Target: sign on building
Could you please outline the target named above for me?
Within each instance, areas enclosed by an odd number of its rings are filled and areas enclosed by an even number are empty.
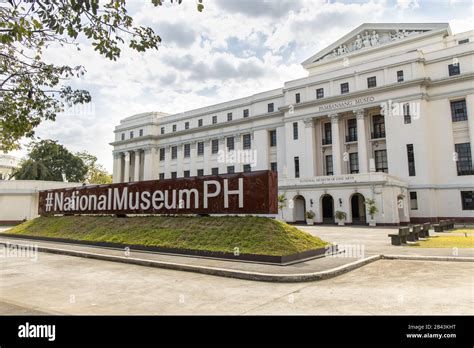
[[[274,214],[278,214],[277,199],[277,174],[272,171],[256,171],[231,174],[146,181],[105,185],[81,186],[77,187],[40,191],[39,196],[39,215],[66,214]]]

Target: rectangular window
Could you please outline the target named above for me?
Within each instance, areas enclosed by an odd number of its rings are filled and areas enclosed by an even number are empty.
[[[403,70],[399,70],[398,72],[397,70],[397,82],[403,82],[404,80],[404,74]]]
[[[203,119],[198,119],[198,127],[202,127],[203,125]]]
[[[300,176],[299,158],[300,157],[294,157],[294,162],[295,174],[295,178],[299,178]]]
[[[301,101],[300,97],[300,93],[296,93],[295,98],[296,103],[300,103],[300,99]]]
[[[251,149],[251,134],[244,134],[243,137],[243,149]]]
[[[164,180],[165,178],[165,177],[164,173],[159,173],[159,180]]]
[[[322,145],[325,145],[332,144],[332,130],[331,123],[327,122],[329,123],[325,123],[323,129],[324,134],[322,141]]]
[[[235,172],[235,167],[233,166],[228,166],[227,169],[227,173],[230,174],[234,174]]]
[[[249,109],[244,109],[243,112],[243,117],[246,118],[249,116]]]
[[[143,135],[143,129],[140,129],[139,132],[139,136],[142,137]]]
[[[171,158],[174,159],[178,158],[177,157],[177,146],[173,146],[171,149],[172,154]]]
[[[349,93],[349,83],[345,82],[347,83],[343,83],[340,85],[341,93],[342,94]]]
[[[204,170],[202,169],[198,169],[197,172],[197,176],[199,176],[199,177],[204,175]]]
[[[176,124],[175,123],[172,127],[172,131],[175,132],[176,132],[177,128]]]
[[[326,155],[325,157],[326,171],[326,175],[333,175],[333,159],[332,155]]]
[[[359,173],[359,172],[358,153],[350,153],[349,156],[349,160],[350,172],[351,174],[355,174]]]
[[[125,133],[122,133],[121,135],[121,139],[122,141],[125,140]]]
[[[467,38],[465,39],[460,40],[459,39],[458,44],[462,44],[469,43],[469,38]]]
[[[204,142],[198,142],[197,145],[197,155],[199,156],[203,156],[204,154]]]
[[[134,137],[134,133],[132,130],[130,133],[130,139],[133,139]]]
[[[211,169],[211,174],[214,175],[218,175],[219,173],[219,168],[217,167],[215,167]]]
[[[407,151],[408,167],[409,176],[416,176],[415,165],[414,148],[413,144],[407,144],[406,147],[407,147]]]
[[[163,134],[165,133],[165,128],[163,127],[162,126],[160,131],[162,135]]]
[[[234,145],[234,137],[229,137],[225,140],[227,141],[227,146],[228,150],[234,150],[235,146]]]
[[[449,75],[449,76],[453,76],[461,74],[460,73],[460,67],[459,63],[455,63],[457,64],[452,64],[448,65]]]
[[[277,162],[271,162],[271,171],[275,171],[276,173],[277,169]]]
[[[190,144],[184,144],[184,158],[189,158],[190,156]]]
[[[372,120],[373,128],[372,139],[386,138],[385,137],[385,128],[384,117],[381,115],[375,115]]]
[[[212,142],[212,154],[217,154],[219,150],[219,140],[217,139],[213,139]]]
[[[467,112],[466,101],[464,98],[463,100],[451,101],[451,111],[452,121],[454,122],[463,121],[467,120]]]
[[[405,103],[406,104],[403,104],[404,122],[406,124],[411,124],[410,106],[409,103]]]
[[[177,177],[177,172],[173,171],[175,172],[171,172],[171,177],[172,179],[176,179]]]
[[[320,88],[316,89],[316,99],[319,99],[324,98],[324,88]]]
[[[386,150],[376,150],[378,151],[374,151],[375,159],[375,164],[377,173],[378,172],[383,172],[388,173],[388,168],[387,155]]]
[[[347,122],[348,130],[348,135],[346,139],[346,142],[350,142],[357,141],[357,121],[354,117],[353,119],[349,119]]]
[[[462,207],[463,210],[474,210],[474,191],[461,191],[461,195]]]
[[[471,148],[470,143],[462,143],[458,144],[455,144],[455,150],[457,157],[457,172],[458,176],[465,175],[473,175],[474,173],[472,166]]]
[[[268,106],[268,113],[274,112],[274,103],[269,103]]]
[[[159,157],[160,161],[164,161],[165,159],[165,148],[160,148],[159,153]]]
[[[367,78],[367,84],[368,88],[373,88],[377,86],[376,81],[376,77],[375,76]]]
[[[418,209],[417,198],[417,192],[415,191],[413,191],[409,193],[410,199],[410,209],[412,210],[416,210]]]
[[[243,171],[246,172],[251,172],[251,165],[249,164],[245,164],[243,167]]]
[[[185,122],[185,130],[189,129],[189,122]]]
[[[272,130],[271,132],[270,130],[270,146],[273,147],[277,146],[277,134],[276,130]]]
[[[217,116],[215,115],[216,116],[212,116],[212,124],[217,124]]]
[[[183,175],[185,178],[190,177],[190,171],[189,170],[185,170],[183,173]]]
[[[299,123],[295,122],[293,124],[293,139],[296,140],[298,139],[298,124]]]
[[[227,121],[232,121],[232,116],[233,118],[232,113],[228,113],[227,116]]]

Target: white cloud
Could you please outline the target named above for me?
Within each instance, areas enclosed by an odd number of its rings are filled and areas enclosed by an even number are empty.
[[[148,1],[134,2],[130,12],[136,24],[152,26],[163,40],[159,50],[139,53],[124,47],[120,58],[116,63],[103,58],[88,45],[81,44],[81,51],[77,52],[71,47],[53,48],[48,51],[48,59],[61,64],[84,65],[88,72],[82,79],[73,81],[75,88],[85,88],[91,91],[95,108],[95,115],[60,115],[55,122],[47,122],[39,127],[37,134],[44,138],[50,137],[58,140],[73,151],[86,150],[98,156],[100,161],[111,171],[112,167],[112,147],[107,144],[113,140],[113,130],[122,118],[144,111],[180,112],[249,95],[282,86],[284,82],[305,76],[305,72],[300,65],[301,61],[327,46],[364,22],[391,22],[402,21],[438,22],[443,21],[452,23],[454,32],[472,29],[471,23],[464,13],[473,13],[470,4],[462,3],[452,7],[452,12],[436,11],[436,6],[417,1],[372,1],[355,3],[307,0],[289,1],[205,1],[205,11],[198,13],[194,0],[178,6],[167,5],[156,9]]]

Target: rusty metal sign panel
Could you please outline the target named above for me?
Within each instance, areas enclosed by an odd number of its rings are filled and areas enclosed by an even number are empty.
[[[64,214],[277,214],[277,173],[272,171],[254,171],[241,173],[172,179],[144,181],[103,185],[82,186],[69,188],[40,191],[38,211],[40,215]]]

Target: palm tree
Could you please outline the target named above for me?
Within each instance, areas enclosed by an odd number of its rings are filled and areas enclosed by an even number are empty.
[[[51,175],[49,169],[40,161],[36,161],[29,159],[24,161],[18,170],[11,175],[18,180],[51,180]]]
[[[279,196],[278,194],[278,210],[282,212],[281,218],[283,221],[283,210],[282,210],[286,205],[287,198],[286,198],[284,194],[280,194]]]

